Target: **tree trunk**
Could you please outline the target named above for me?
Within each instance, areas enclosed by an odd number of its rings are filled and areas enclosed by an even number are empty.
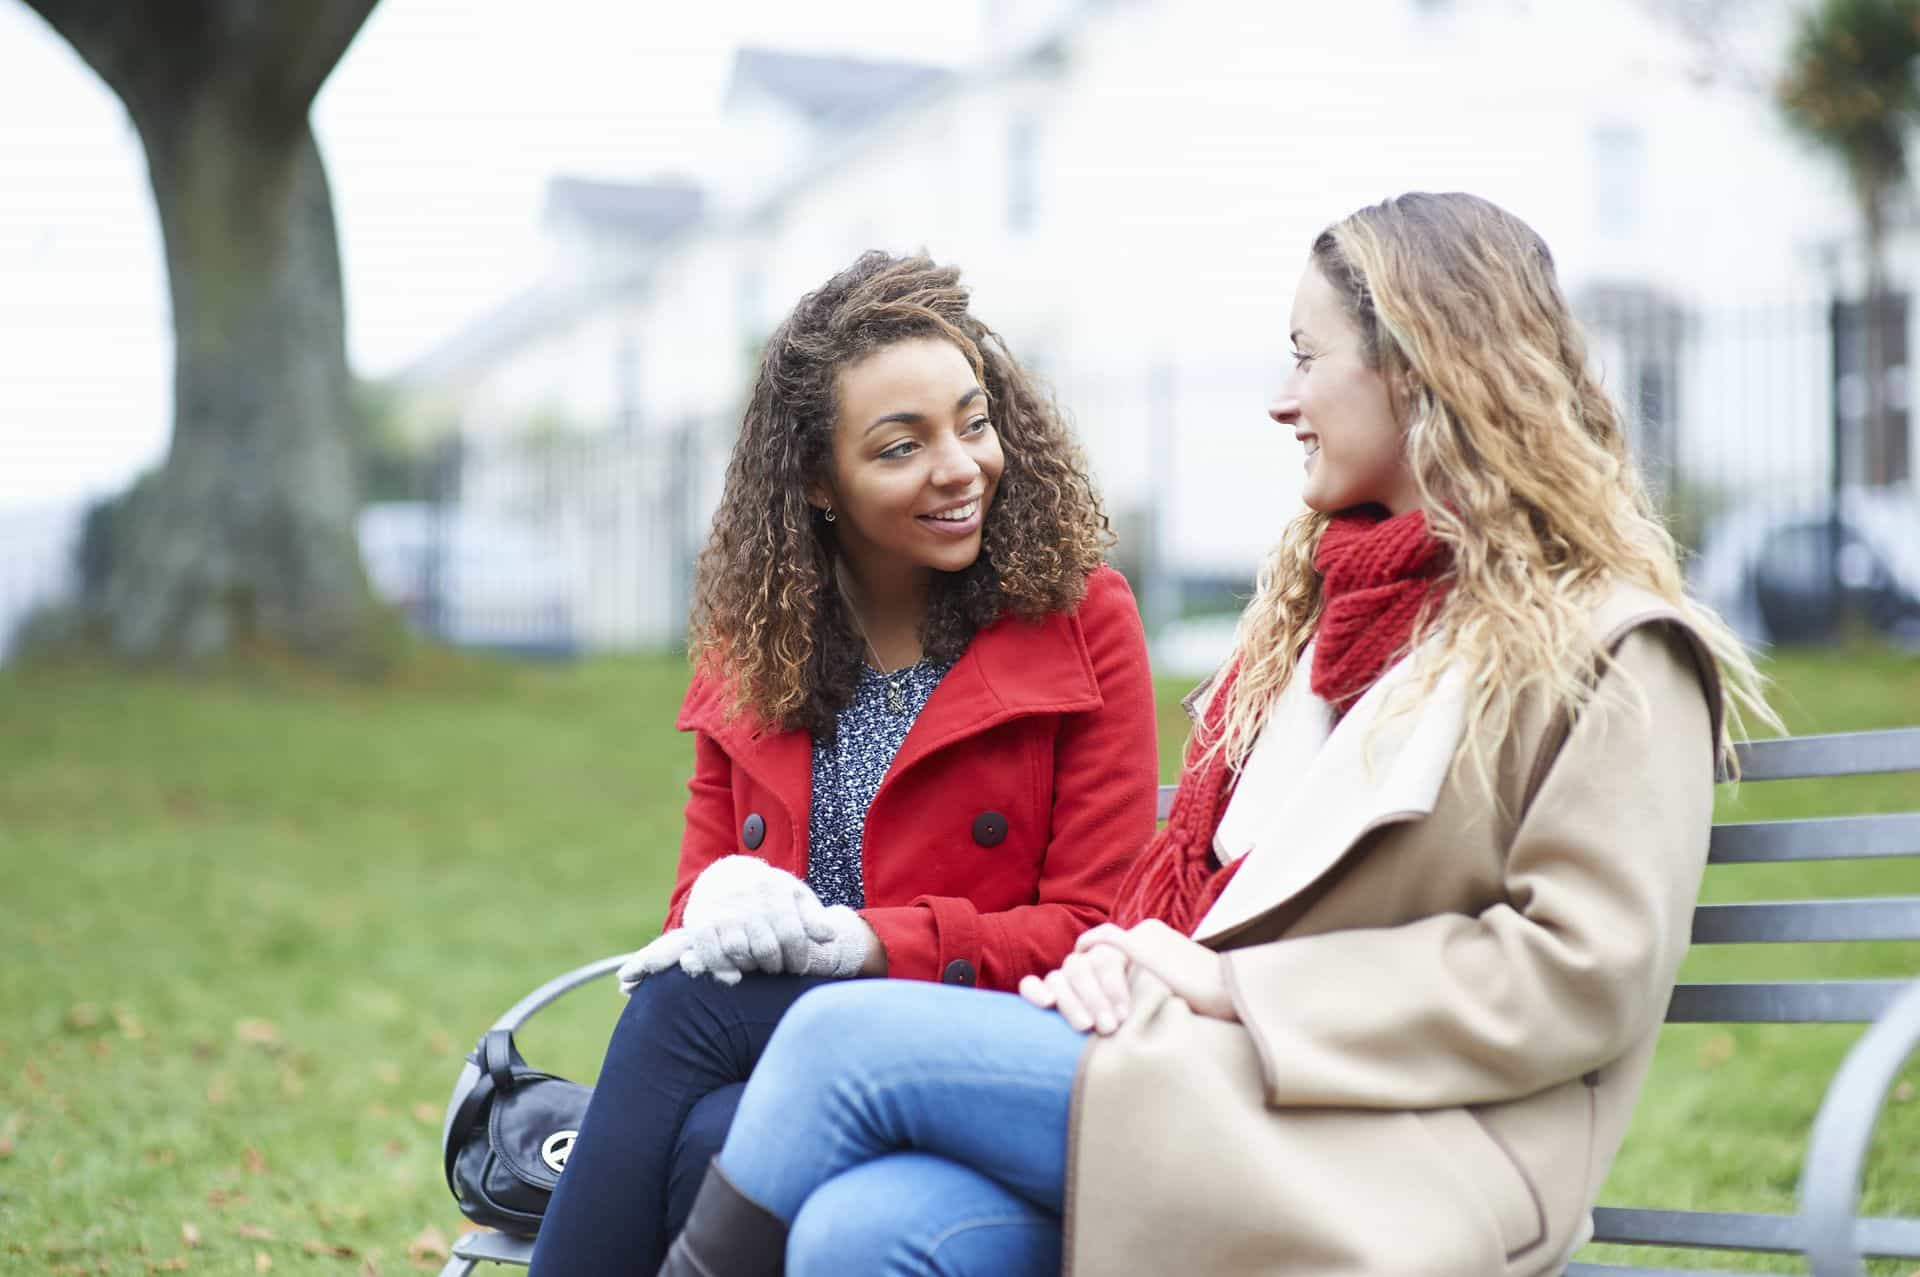
[[[347,654],[361,645],[373,616],[354,536],[355,507],[348,427],[351,405],[337,241],[325,173],[311,130],[303,122],[294,145],[248,137],[248,122],[217,110],[191,109],[163,121],[140,124],[166,247],[176,339],[173,436],[165,467],[130,503],[105,597],[115,649],[136,658],[202,658],[257,639],[316,655]]]
[[[91,0],[28,0],[120,96],[143,143],[165,244],[175,336],[174,427],[165,464],[132,489],[117,520],[102,608],[115,650],[136,660],[196,660],[254,646],[282,647],[331,661],[355,662],[372,652],[377,617],[358,554],[341,273],[329,186],[308,118],[311,100],[362,25],[375,0],[330,0],[320,5],[259,4],[251,0],[173,0],[157,5]]]
[[[1892,368],[1906,364],[1906,350],[1894,348],[1893,335],[1905,335],[1905,325],[1896,323],[1899,298],[1888,290],[1885,263],[1885,190],[1877,189],[1863,198],[1866,227],[1866,295],[1863,310],[1862,349],[1866,398],[1856,462],[1849,476],[1870,487],[1903,482],[1910,474],[1906,416],[1895,413],[1889,392]]]

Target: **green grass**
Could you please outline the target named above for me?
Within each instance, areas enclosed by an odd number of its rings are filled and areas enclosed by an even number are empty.
[[[438,1269],[436,1253],[460,1225],[439,1177],[438,1122],[461,1055],[491,1018],[533,984],[580,961],[634,946],[656,928],[671,875],[689,747],[669,726],[686,674],[664,657],[538,669],[434,658],[400,683],[368,690],[266,674],[186,681],[68,666],[0,672],[0,1270],[86,1272],[313,1270],[355,1274]],[[1606,1198],[1618,1202],[1788,1210],[1808,1122],[1851,1030],[1672,1031]],[[1862,647],[1777,661],[1783,704],[1796,731],[1920,723],[1920,661]],[[522,1047],[539,1066],[590,1079],[618,1002],[610,983],[588,989],[541,1017]],[[1916,890],[1911,864],[1754,871],[1709,882],[1716,898]],[[1716,979],[1752,966],[1852,975],[1920,972],[1920,946],[1870,945],[1784,955],[1698,955],[1686,974]],[[1751,817],[1920,805],[1895,782],[1874,778],[1825,787],[1750,786],[1734,800]],[[1920,1103],[1893,1103],[1869,1187],[1875,1210],[1920,1213]],[[1162,688],[1163,758],[1172,761],[1183,725],[1172,684]]]

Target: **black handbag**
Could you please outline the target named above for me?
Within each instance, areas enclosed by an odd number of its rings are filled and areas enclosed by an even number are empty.
[[[532,1014],[569,990],[620,966],[626,955],[618,955],[565,974],[523,998],[482,1035],[456,1081],[443,1126],[442,1147],[446,1180],[462,1214],[477,1224],[527,1238],[536,1234],[591,1098],[591,1088],[529,1067],[517,1049],[513,1035]]]

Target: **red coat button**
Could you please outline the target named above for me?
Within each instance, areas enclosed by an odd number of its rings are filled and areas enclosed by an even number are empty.
[[[1007,817],[1003,814],[995,811],[987,811],[977,815],[972,824],[972,836],[976,843],[983,847],[993,847],[999,845],[1007,837],[1009,826]]]
[[[964,959],[954,959],[947,964],[940,979],[943,984],[967,987],[974,987],[977,982],[977,971],[974,964]]]
[[[745,820],[742,827],[742,842],[749,851],[758,850],[764,840],[766,829],[764,818],[759,813],[752,813]]]

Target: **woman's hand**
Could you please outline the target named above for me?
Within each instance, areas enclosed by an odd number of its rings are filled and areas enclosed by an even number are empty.
[[[1126,974],[1129,956],[1121,949],[1108,945],[1096,945],[1068,955],[1061,967],[1044,977],[1024,976],[1019,985],[1019,995],[1038,1007],[1055,1009],[1078,1031],[1094,1030],[1104,1035],[1113,1033],[1126,1019],[1131,1010]]]
[[[1127,929],[1104,923],[1082,934],[1076,943],[1076,955],[1106,949],[1119,951],[1128,961],[1154,974],[1199,1015],[1235,1022],[1239,1019],[1228,992],[1223,956],[1154,918]]]

